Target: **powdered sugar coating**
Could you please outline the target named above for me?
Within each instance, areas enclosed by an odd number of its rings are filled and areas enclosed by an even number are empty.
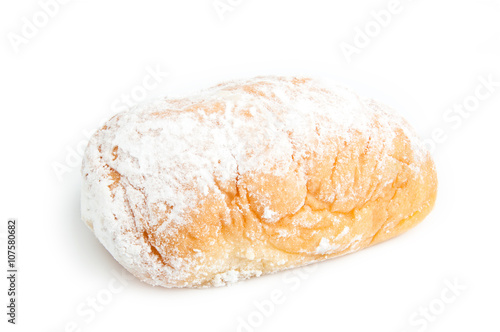
[[[156,250],[152,234],[142,236],[151,230],[165,238],[178,236],[181,228],[192,222],[193,216],[206,199],[212,199],[214,194],[225,196],[225,185],[249,174],[268,174],[283,178],[292,169],[298,168],[297,182],[306,187],[312,165],[308,162],[312,154],[320,156],[331,153],[332,145],[343,143],[348,146],[353,135],[362,135],[381,152],[376,168],[383,175],[383,168],[390,162],[394,139],[401,129],[410,142],[414,159],[410,166],[418,174],[420,162],[428,155],[415,134],[405,121],[391,110],[371,100],[363,100],[349,89],[310,79],[278,77],[259,77],[248,80],[222,84],[185,99],[163,100],[118,114],[111,119],[92,138],[87,149],[82,170],[84,177],[82,192],[82,219],[92,226],[97,237],[119,262],[136,275],[152,284],[181,286],[184,279],[206,268],[200,262],[220,267],[230,253],[215,261],[209,261],[202,249],[192,248],[193,258],[175,254],[175,249],[167,258],[161,250]],[[230,270],[216,274],[212,284],[219,285],[262,274],[260,269]],[[260,217],[263,223],[273,224],[281,220],[285,215],[273,211],[273,198],[264,193],[257,199],[262,206]],[[337,187],[318,197],[325,202],[355,199],[356,193],[347,191],[344,183],[338,183]],[[342,246],[331,239],[323,239],[311,254],[330,254]],[[226,205],[226,211],[221,213],[221,223],[231,223],[231,208]],[[280,238],[294,237],[294,233],[280,230]],[[296,214],[305,204],[299,202],[289,213]],[[251,261],[255,258],[254,252],[242,254]],[[394,179],[379,179],[389,187]],[[307,223],[315,220],[297,218],[296,222]],[[358,243],[362,238],[361,234],[352,234]]]

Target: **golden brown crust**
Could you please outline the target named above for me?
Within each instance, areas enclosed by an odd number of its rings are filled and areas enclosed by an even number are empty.
[[[170,199],[153,199],[147,186],[142,184],[150,174],[138,172],[138,166],[131,171],[124,163],[142,163],[131,148],[117,139],[125,126],[119,115],[107,123],[90,142],[84,162],[83,220],[96,230],[96,235],[118,261],[143,281],[168,287],[198,287],[224,284],[349,253],[394,237],[417,224],[430,212],[436,198],[437,180],[433,162],[428,152],[424,151],[405,121],[386,111],[386,107],[374,101],[362,101],[364,126],[342,128],[339,134],[323,134],[322,124],[331,125],[331,119],[320,119],[316,128],[310,128],[309,143],[296,138],[301,127],[280,129],[287,135],[292,147],[285,166],[279,158],[270,167],[245,167],[244,161],[251,160],[254,146],[249,144],[239,157],[231,150],[237,165],[234,174],[228,177],[218,175],[220,160],[215,165],[210,184],[204,193],[188,178],[174,180],[178,192],[200,194],[194,205],[183,208],[179,222],[174,219],[177,206],[184,203]],[[316,100],[333,95],[330,90],[307,79],[268,78],[217,86],[213,91],[252,97],[251,107],[242,107],[237,116],[255,124],[256,137],[263,121],[255,100],[269,101],[265,108],[278,117],[289,112],[282,96],[284,84],[289,95],[309,89],[319,107],[337,107],[330,100]],[[170,101],[167,108],[157,108],[140,114],[148,121],[169,120],[181,111],[205,126],[224,127],[228,105],[223,100],[205,98]],[[268,140],[259,140],[261,151],[281,152]],[[136,130],[139,140],[156,132]],[[318,119],[329,114],[317,112]],[[162,172],[163,163],[158,163],[158,172]],[[101,204],[94,204],[95,200],[102,200]],[[183,166],[189,169],[194,163]]]

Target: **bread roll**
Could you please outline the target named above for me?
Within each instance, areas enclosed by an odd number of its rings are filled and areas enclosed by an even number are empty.
[[[361,98],[348,89],[307,78],[285,77],[259,77],[252,79],[221,84],[188,98],[164,100],[115,115],[92,136],[85,153],[82,169],[82,218],[116,260],[142,281],[166,287],[196,287],[219,286],[245,279],[304,265],[356,251],[396,236],[420,222],[432,209],[436,197],[437,180],[433,161],[407,122],[389,108],[373,100]]]

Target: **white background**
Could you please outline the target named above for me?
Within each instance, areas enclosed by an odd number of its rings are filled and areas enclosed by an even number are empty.
[[[75,1],[58,5],[57,11],[45,23],[39,1],[3,1],[0,6],[1,162],[0,182],[1,268],[6,269],[6,220],[11,217],[19,218],[18,325],[6,324],[6,277],[1,281],[1,331],[69,331],[75,326],[81,331],[461,331],[498,331],[500,306],[500,244],[499,195],[500,89],[499,85],[471,111],[457,119],[450,108],[465,101],[472,103],[482,78],[500,82],[500,0],[439,1],[400,1],[398,13],[379,32],[371,12],[388,9],[390,1],[362,1],[222,0],[232,8],[220,17],[211,0],[195,1]],[[103,118],[110,118],[124,95],[139,91],[148,71],[157,68],[165,74],[155,88],[147,91],[147,98],[190,92],[223,80],[266,74],[309,75],[329,78],[351,87],[363,95],[375,97],[399,110],[425,139],[438,132],[433,154],[438,168],[439,194],[435,209],[425,221],[402,236],[360,252],[318,264],[311,270],[296,270],[250,280],[228,287],[203,290],[157,289],[133,279],[120,282],[114,274],[128,276],[80,220],[78,151],[86,139],[86,133],[95,129]],[[343,53],[340,45],[353,44],[359,30],[369,26],[372,37],[363,45],[349,59]],[[269,306],[273,292],[282,292],[281,302]],[[41,27],[30,34],[26,25],[33,21]],[[453,293],[448,283],[459,283],[461,287]],[[258,311],[256,302],[266,307],[265,315]],[[428,310],[431,316],[424,319],[420,310]],[[98,307],[91,309],[92,298],[97,298]],[[455,116],[454,121],[444,119],[446,114]]]

